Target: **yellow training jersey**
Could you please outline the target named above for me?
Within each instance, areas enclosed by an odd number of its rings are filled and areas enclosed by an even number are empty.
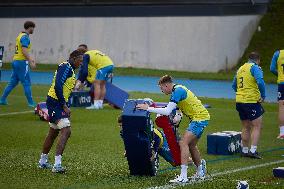
[[[22,46],[21,41],[20,41],[23,36],[26,35],[28,36],[28,34],[24,32],[21,32],[16,39],[15,50],[15,51],[14,55],[13,60],[26,60],[26,58],[23,53],[22,50]],[[29,43],[28,48],[28,52],[30,52],[31,47],[31,43]]]
[[[236,76],[237,82],[236,102],[241,103],[255,103],[259,101],[260,97],[260,92],[258,88],[258,86],[255,79],[252,75],[251,72],[251,67],[255,64],[253,63],[246,63],[238,69]]]
[[[97,71],[98,70],[105,67],[112,65],[113,65],[113,62],[112,61],[108,56],[101,52],[97,50],[92,50],[88,51],[84,54],[88,54],[90,56],[90,60],[88,66],[94,67]]]
[[[89,83],[93,83],[95,81],[97,69],[93,66],[88,66],[88,74],[86,79]]]
[[[186,98],[182,100],[177,102],[177,105],[180,110],[193,121],[199,121],[210,120],[210,116],[208,111],[207,110],[203,105],[199,99],[188,89],[184,86],[180,85],[175,85],[174,88],[173,93],[179,88],[181,88],[185,90],[186,92]],[[171,95],[173,96],[173,94]]]
[[[63,95],[66,102],[68,101],[70,95],[74,88],[76,79],[74,71],[71,65],[67,62],[64,62],[59,65],[60,66],[62,66],[64,64],[68,64],[70,67],[72,71],[72,76],[67,78],[64,84],[63,85]],[[56,71],[50,88],[48,92],[48,96],[52,97],[53,98],[58,100],[58,98],[55,91],[55,83],[56,79],[57,71]]]
[[[277,62],[277,66],[278,76],[277,83],[283,83],[284,81],[284,50],[280,50],[279,56]]]

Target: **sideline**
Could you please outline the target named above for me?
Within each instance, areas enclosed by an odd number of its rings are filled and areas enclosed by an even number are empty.
[[[4,113],[0,114],[0,117],[3,116],[15,115],[22,114],[31,113],[35,111],[33,110],[31,110],[29,111],[15,112]]]
[[[244,167],[236,169],[234,169],[226,171],[216,173],[212,174],[208,177],[208,179],[193,182],[193,181],[187,183],[181,184],[168,184],[160,186],[156,186],[147,188],[145,189],[172,189],[177,187],[189,185],[197,183],[204,182],[208,180],[212,180],[213,176],[214,177],[220,176],[227,175],[234,173],[239,172],[256,169],[259,168],[268,166],[276,164],[283,163],[284,161],[284,160],[277,160],[279,161],[275,161],[262,164],[252,166]]]

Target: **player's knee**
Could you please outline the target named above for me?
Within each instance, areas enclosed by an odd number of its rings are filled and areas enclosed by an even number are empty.
[[[61,135],[63,135],[67,140],[71,135],[71,131],[70,127],[66,127],[62,129],[61,130]]]

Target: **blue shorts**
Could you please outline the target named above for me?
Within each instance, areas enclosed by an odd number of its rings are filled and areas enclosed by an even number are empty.
[[[67,115],[62,106],[57,100],[52,98],[53,97],[47,96],[46,104],[47,106],[49,117],[49,122],[51,123],[55,123],[61,119],[65,118],[69,118],[71,116]]]
[[[191,132],[199,139],[203,133],[204,132],[204,128],[208,126],[208,120],[203,120],[205,121],[191,121],[191,124],[190,122],[188,129],[187,127],[187,131]]]
[[[108,65],[110,66],[107,66],[98,70],[97,69],[96,76],[96,80],[102,80],[107,81],[109,76],[109,74],[111,74],[113,70],[113,65]]]
[[[29,66],[28,61],[24,60],[14,60],[12,63],[13,72],[12,73],[11,78],[11,82],[15,84],[16,84],[20,81],[23,85],[28,86],[32,85],[31,84],[31,82],[29,72]]]
[[[236,109],[239,113],[239,116],[241,120],[248,120],[252,121],[260,117],[264,112],[264,110],[260,103],[236,103]]]
[[[284,100],[284,84],[278,84],[278,102],[280,100]]]

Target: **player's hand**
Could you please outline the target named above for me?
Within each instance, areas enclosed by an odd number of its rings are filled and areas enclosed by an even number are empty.
[[[36,64],[34,59],[30,58],[29,62],[32,69],[35,69],[36,68]]]
[[[147,110],[149,106],[149,105],[145,103],[143,104],[137,104],[136,108],[142,110]]]
[[[83,85],[81,81],[79,80],[77,80],[75,86],[74,90],[77,91],[82,89],[83,87]]]
[[[71,111],[66,104],[63,106],[63,108],[64,110],[67,115],[70,116],[71,112]]]

